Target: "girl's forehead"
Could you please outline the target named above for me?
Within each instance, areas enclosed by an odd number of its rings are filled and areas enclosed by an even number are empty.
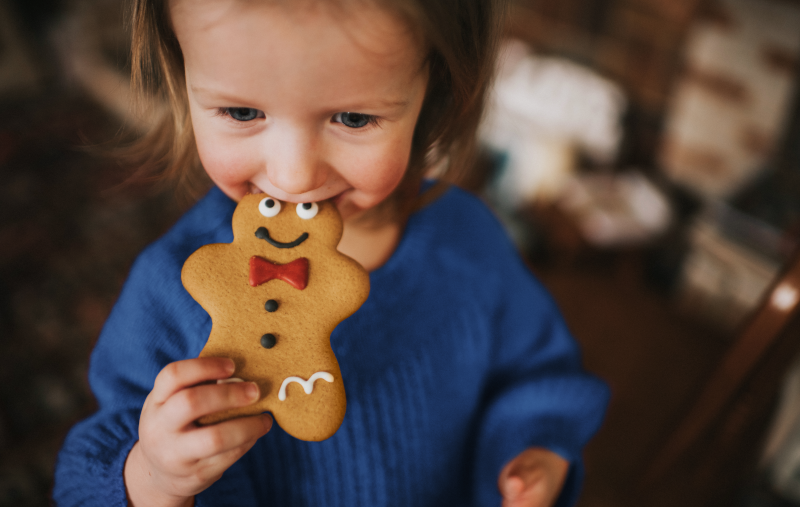
[[[245,97],[280,95],[288,100],[312,93],[324,99],[327,93],[336,98],[368,92],[398,94],[417,77],[422,67],[423,55],[418,39],[401,18],[371,3],[358,3],[363,7],[357,10],[351,5],[309,0],[298,5],[287,2],[267,2],[236,0],[172,0],[170,6],[173,26],[183,51],[188,81],[193,85],[201,84],[224,89],[237,88],[238,94]]]
[[[423,38],[407,17],[401,16],[383,4],[369,0],[169,0],[169,14],[178,39],[191,37],[195,34],[253,26],[264,26],[264,21],[275,27],[295,28],[305,26],[337,28],[363,47],[376,53],[396,51],[400,45],[413,44],[421,54],[423,45]],[[318,31],[317,38],[324,42],[335,30]]]

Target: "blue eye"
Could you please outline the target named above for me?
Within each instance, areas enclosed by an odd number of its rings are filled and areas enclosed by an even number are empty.
[[[338,113],[333,117],[333,121],[341,123],[350,128],[361,128],[367,125],[367,124],[376,122],[376,118],[373,116],[365,114],[349,112],[341,112],[343,113]]]
[[[226,112],[235,120],[245,122],[250,121],[259,117],[260,110],[253,108],[234,107],[226,108]]]

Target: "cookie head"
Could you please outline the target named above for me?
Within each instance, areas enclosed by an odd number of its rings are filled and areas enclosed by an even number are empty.
[[[329,201],[314,203],[292,203],[280,201],[264,194],[252,194],[244,197],[235,211],[233,219],[233,230],[235,241],[251,244],[253,248],[259,251],[268,251],[280,257],[294,257],[302,256],[316,248],[336,249],[342,234],[342,224],[334,204]]]

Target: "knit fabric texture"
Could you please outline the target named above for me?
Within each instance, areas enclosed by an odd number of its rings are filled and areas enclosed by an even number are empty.
[[[546,447],[570,461],[570,471],[557,506],[573,505],[581,488],[581,450],[601,424],[609,395],[606,385],[582,369],[579,350],[549,295],[527,268],[495,217],[476,197],[454,187],[411,217],[398,247],[386,264],[370,274],[371,292],[366,304],[336,328],[330,340],[340,365],[347,396],[347,414],[336,435],[323,442],[303,442],[288,436],[277,425],[215,483],[196,497],[196,506],[500,506],[497,477],[505,463],[530,446]],[[182,287],[179,273],[186,258],[203,244],[232,242],[231,217],[236,204],[215,187],[164,236],[140,254],[94,349],[88,378],[99,404],[98,412],[75,426],[67,436],[57,462],[54,498],[58,506],[119,506],[127,504],[123,476],[124,459],[137,439],[140,411],[159,371],[169,362],[198,356],[212,328],[209,316]]]

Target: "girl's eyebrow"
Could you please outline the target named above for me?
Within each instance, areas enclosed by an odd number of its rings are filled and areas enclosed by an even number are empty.
[[[245,103],[249,101],[247,101],[235,96],[231,95],[215,90],[200,86],[195,85],[191,85],[191,89],[194,94],[208,95],[214,98],[227,101],[233,103]]]
[[[393,109],[405,108],[409,104],[410,100],[405,98],[399,99],[379,99],[360,101],[357,103],[350,104],[351,110],[357,110],[360,108],[372,108],[376,106],[380,108]],[[219,100],[225,101],[232,104],[247,104],[253,102],[223,92],[197,85],[191,85],[192,94],[199,94]]]
[[[356,110],[360,108],[366,108],[378,106],[378,107],[383,108],[391,109],[396,108],[403,108],[409,104],[409,100],[401,99],[396,100],[388,99],[377,99],[373,101],[368,101],[357,103],[352,104],[352,109]]]

